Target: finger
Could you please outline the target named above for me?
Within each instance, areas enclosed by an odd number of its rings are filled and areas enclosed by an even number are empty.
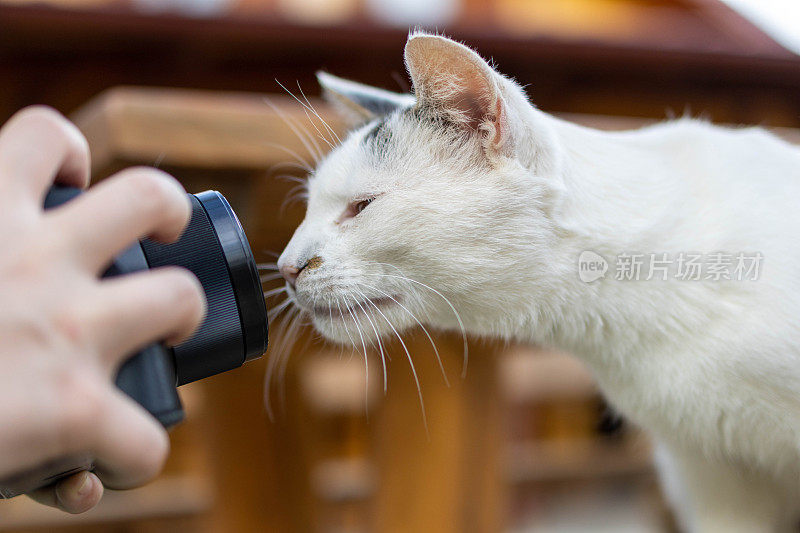
[[[90,447],[95,457],[95,472],[106,487],[116,489],[126,489],[142,485],[157,475],[161,470],[169,452],[169,441],[165,430],[155,419],[133,400],[117,389],[113,389],[108,396],[106,405],[92,434],[93,438]]]
[[[84,188],[89,183],[90,161],[88,143],[78,129],[64,117],[53,109],[41,106],[26,108],[12,117],[0,131],[0,182],[4,190],[39,199],[43,198],[46,191],[55,179],[61,184]]]
[[[43,401],[34,407],[35,414],[43,421],[41,435],[30,441],[38,444],[39,455],[46,458],[93,457],[96,475],[108,488],[126,488],[142,484],[156,475],[162,467],[169,449],[169,443],[165,430],[158,421],[111,382],[85,369],[81,371],[66,369],[50,384],[50,388],[42,393]]]
[[[204,292],[197,278],[187,270],[176,267],[166,267],[104,280],[96,298],[84,309],[88,311],[86,319],[99,350],[115,368],[123,358],[150,342],[164,340],[169,343],[176,344],[187,338],[197,329],[205,314],[206,304]]]
[[[53,507],[72,514],[79,514],[92,509],[98,504],[103,494],[103,484],[94,473],[83,471],[61,480],[54,484],[27,494],[30,498],[42,504]]]
[[[168,243],[178,238],[188,223],[191,213],[190,203],[187,194],[175,179],[159,170],[141,167],[125,170],[99,184],[70,202],[48,212],[48,218],[61,232],[66,240],[65,246],[75,251],[79,260],[92,269],[98,270],[106,266],[111,259],[138,239],[149,236]]]

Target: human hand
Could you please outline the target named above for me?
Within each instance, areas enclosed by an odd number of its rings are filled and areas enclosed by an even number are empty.
[[[43,198],[54,181],[81,188],[88,185],[90,163],[88,145],[78,129],[52,109],[37,107],[18,112],[0,131],[0,391],[0,478],[32,468],[48,460],[89,451],[97,461],[95,473],[81,472],[30,495],[38,501],[76,514],[97,505],[105,487],[126,489],[143,483],[159,473],[168,452],[168,439],[163,427],[142,408],[113,385],[118,368],[134,351],[158,339],[175,344],[190,336],[205,314],[205,296],[194,274],[180,268],[162,268],[109,279],[99,278],[115,255],[146,235],[168,243],[177,239],[190,219],[190,204],[184,191],[173,178],[152,168],[126,169],[64,205],[43,211]]]

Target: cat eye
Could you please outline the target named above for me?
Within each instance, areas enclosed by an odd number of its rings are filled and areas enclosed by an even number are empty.
[[[336,224],[339,224],[355,217],[358,215],[372,203],[380,194],[373,196],[364,198],[364,197],[351,201],[341,215],[336,221]]]
[[[370,199],[365,199],[357,202],[353,204],[353,208],[354,216],[362,212],[375,198],[368,198]]]
[[[375,200],[375,196],[371,198],[367,198],[356,200],[350,203],[347,207],[345,211],[340,218],[340,222],[349,219],[353,218],[359,214],[371,203]]]

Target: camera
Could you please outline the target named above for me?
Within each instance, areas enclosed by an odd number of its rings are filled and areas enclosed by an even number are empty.
[[[256,263],[241,224],[224,196],[214,190],[189,195],[192,211],[190,222],[179,240],[169,245],[146,239],[136,243],[115,257],[102,277],[110,277],[167,265],[184,267],[196,275],[203,287],[207,301],[207,314],[202,324],[190,339],[174,347],[167,347],[160,343],[154,343],[133,354],[121,367],[116,378],[116,386],[139,403],[167,429],[183,420],[184,414],[176,387],[236,368],[248,361],[260,357],[266,350],[268,339],[268,323],[266,306]],[[92,457],[86,455],[60,458],[29,471],[21,472],[0,480],[0,499],[13,497],[48,485],[75,472],[93,469]],[[44,209],[55,208],[82,193],[78,189],[54,185],[45,198]]]

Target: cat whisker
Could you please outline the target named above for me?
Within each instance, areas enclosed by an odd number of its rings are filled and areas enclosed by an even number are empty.
[[[346,322],[344,321],[343,320],[342,324],[349,339],[352,345],[355,346],[356,344],[353,339],[349,331],[349,329]],[[344,316],[337,297],[335,304],[336,303],[338,311],[339,311],[339,316]]]
[[[271,395],[272,388],[276,368],[281,358],[284,349],[287,345],[289,337],[289,333],[288,328],[284,328],[285,325],[294,319],[300,311],[298,307],[293,307],[290,312],[282,317],[280,330],[282,331],[277,344],[273,344],[274,348],[271,352],[267,365],[265,384],[265,404],[270,421],[275,421],[275,415],[272,404]]]
[[[276,163],[270,166],[270,171],[276,171],[284,169],[294,169],[306,172],[307,168],[305,166],[293,161],[285,161],[283,162]],[[272,176],[279,179],[286,179],[292,181],[305,181],[305,179],[299,176],[292,174],[281,174]]]
[[[307,194],[307,186],[305,182],[303,180],[303,182],[293,187],[288,191],[287,196],[289,196],[297,194],[298,192]]]
[[[317,133],[317,135],[321,140],[327,144],[330,149],[334,149],[334,146],[323,134],[319,129],[316,124],[307,110],[304,110],[308,121]]]
[[[276,81],[281,88],[303,107],[306,112],[311,111],[313,113],[322,120],[313,108],[306,104],[302,101],[291,91],[286,87],[278,80],[276,78],[275,82]],[[332,144],[319,130],[313,120],[311,120],[310,116],[306,113],[309,121],[319,135],[321,139],[325,141],[331,148],[334,148]]]
[[[276,179],[279,179],[285,181],[292,182],[298,184],[291,190],[293,190],[299,187],[303,189],[307,189],[307,183],[305,178],[302,178],[292,174],[287,174],[279,174],[272,176]]]
[[[364,337],[357,319],[351,308],[347,304],[347,298],[345,295],[345,304],[351,317],[354,322],[360,337],[363,351],[365,366],[365,411],[368,418],[369,392],[369,373],[368,354]],[[357,301],[354,297],[353,301]]]
[[[283,286],[267,291],[263,292],[264,298],[269,298],[276,295],[283,293],[287,290],[285,286]]]
[[[282,278],[282,274],[275,272],[277,273],[265,274],[260,276],[260,281],[263,283],[270,281],[271,281]]]
[[[280,396],[279,376],[281,363],[287,356],[288,351],[294,343],[292,338],[294,331],[293,327],[296,322],[300,311],[295,307],[288,314],[284,315],[280,325],[281,331],[280,338],[269,362],[266,379],[268,388],[270,392],[267,397],[269,401],[268,406],[268,413],[271,419],[275,414],[271,403],[272,397],[271,391],[275,390],[278,393],[281,411],[285,410],[285,404]]]
[[[319,114],[306,96],[301,87],[298,80],[297,85],[300,92],[308,106],[314,114],[322,123],[325,127],[332,135],[336,140],[339,145],[342,142],[338,135],[330,126]]]
[[[151,166],[156,169],[160,168],[160,167],[164,160],[166,156],[166,151],[163,151],[159,153],[159,154],[152,165]]]
[[[290,199],[289,201],[293,201],[297,199],[304,199],[304,200],[308,198],[308,192],[304,183],[303,185],[299,185],[292,188],[287,195]]]
[[[329,311],[329,315],[330,323],[333,324],[332,308],[333,307],[329,305],[328,307]],[[340,356],[341,358],[341,353]]]
[[[407,347],[402,338],[394,326],[376,304],[362,293],[360,291],[356,290],[362,298],[374,307],[377,312],[382,316],[397,337],[406,354],[417,388],[421,411],[426,434],[429,436],[427,418],[421,387],[414,363]]]
[[[296,313],[288,329],[287,336],[287,345],[283,351],[278,367],[278,391],[281,408],[281,411],[285,413],[286,405],[286,373],[292,350],[296,342],[299,330],[302,325],[303,312]]]
[[[389,294],[377,288],[365,284],[361,284],[367,288],[378,292],[391,300],[409,314],[421,328],[427,337],[434,351],[442,376],[447,387],[451,387],[446,373],[437,347],[432,337],[426,328],[414,314],[406,307]]]
[[[306,200],[308,196],[307,188],[305,183],[293,187],[288,193],[286,197],[283,201],[280,207],[279,211],[279,215],[283,216],[286,208],[294,202],[301,200]]]
[[[286,205],[282,205],[281,208],[282,211],[291,205],[296,202],[304,202],[308,200],[308,194],[304,193],[298,193],[286,199],[285,202]]]
[[[273,103],[269,98],[265,98],[265,101],[276,114],[282,119],[301,142],[312,157],[315,163],[319,162],[322,156],[322,152],[319,146],[312,137],[302,130],[295,120],[287,116],[286,113]]]
[[[466,378],[466,374],[468,365],[468,343],[466,334],[466,330],[460,315],[453,304],[439,291],[423,283],[405,276],[401,276],[386,274],[375,273],[373,274],[364,274],[367,275],[371,275],[389,277],[400,279],[419,285],[435,293],[445,301],[452,311],[459,324],[462,336],[464,351],[462,369],[462,379]]]
[[[272,309],[268,314],[268,319],[271,323],[275,319],[286,309],[294,302],[291,298],[287,297],[282,303]]]
[[[281,213],[288,207],[296,202],[301,201],[307,201],[309,195],[303,191],[300,192],[286,198],[283,202],[280,209]]]
[[[303,183],[295,186],[290,189],[287,194],[288,198],[294,197],[298,197],[307,196],[308,194],[307,188],[305,183]]]
[[[338,343],[340,347],[340,352],[339,357],[340,361],[343,357],[344,353],[344,343]],[[332,325],[333,321],[332,310],[332,306],[329,306],[329,317]]]
[[[277,263],[258,263],[257,265],[257,269],[260,270],[273,270],[277,271],[278,269]]]
[[[282,151],[295,158],[297,163],[308,173],[313,173],[313,168],[309,162],[298,153],[290,148],[280,144],[272,142],[264,142],[265,146],[272,147]]]
[[[388,381],[386,361],[384,350],[380,336],[376,326],[372,319],[358,300],[354,299],[359,307],[362,311],[370,324],[374,332],[381,357],[383,374],[383,386],[384,396],[387,392],[388,388]]]

